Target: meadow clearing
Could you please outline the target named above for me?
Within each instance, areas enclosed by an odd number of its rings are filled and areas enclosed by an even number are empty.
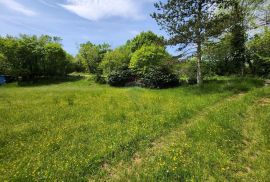
[[[116,88],[105,85],[98,85],[86,78],[63,83],[18,86],[14,83],[5,85],[0,87],[0,181],[147,181],[266,181],[270,180],[270,92],[270,87],[265,87],[263,80],[252,78],[219,78],[207,81],[204,85],[183,86],[175,88],[159,90],[134,87]]]

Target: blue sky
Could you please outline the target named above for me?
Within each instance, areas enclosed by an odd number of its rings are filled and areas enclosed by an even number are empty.
[[[63,39],[62,43],[67,51],[74,55],[77,53],[79,44],[88,41],[90,41],[97,44],[105,42],[111,44],[113,48],[123,44],[129,39],[133,38],[137,34],[142,31],[146,31],[150,30],[160,35],[166,35],[164,31],[161,31],[154,20],[148,15],[154,11],[153,4],[156,0],[0,0],[0,35],[4,36],[8,34],[16,36],[20,34],[33,34],[37,35],[46,34],[53,36],[58,36]]]

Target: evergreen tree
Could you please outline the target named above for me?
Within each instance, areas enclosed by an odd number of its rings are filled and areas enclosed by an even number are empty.
[[[264,4],[267,0],[232,0],[225,2],[226,6],[225,7],[229,10],[230,20],[230,31],[232,36],[231,43],[231,57],[230,64],[234,64],[234,69],[229,71],[232,73],[238,73],[240,72],[243,76],[245,67],[245,63],[249,63],[251,65],[250,61],[248,60],[246,50],[247,32],[251,29],[257,28],[257,26],[254,26],[258,20],[259,16],[259,12],[260,6]]]
[[[180,50],[183,55],[190,55],[196,52],[197,58],[197,83],[200,84],[202,83],[201,65],[202,57],[202,46],[208,41],[212,38],[220,34],[224,28],[217,23],[222,22],[223,17],[221,13],[217,14],[217,9],[220,2],[217,0],[168,0],[167,4],[160,1],[161,2],[155,4],[157,11],[151,15],[157,22],[161,27],[167,31],[170,37],[168,44],[173,45],[178,45]]]

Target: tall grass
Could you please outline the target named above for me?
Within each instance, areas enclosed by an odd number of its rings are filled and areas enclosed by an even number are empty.
[[[86,181],[96,176],[104,177],[109,174],[103,169],[109,165],[113,166],[122,161],[127,162],[131,161],[135,154],[151,147],[156,140],[184,124],[205,109],[237,93],[247,92],[261,86],[262,81],[251,79],[226,79],[210,81],[201,87],[195,86],[186,86],[178,88],[163,90],[150,90],[139,88],[113,88],[106,86],[101,86],[91,83],[85,79],[55,84],[31,85],[20,87],[13,84],[0,87],[0,180],[22,181],[43,180],[81,180]],[[197,133],[190,131],[190,136],[195,137]]]
[[[128,179],[134,181],[138,180],[147,181],[269,181],[270,177],[269,175],[270,169],[269,161],[270,157],[269,150],[270,148],[267,137],[269,135],[265,133],[265,129],[269,128],[270,104],[261,104],[265,101],[270,99],[270,89],[257,90],[250,93],[245,96],[240,95],[235,97],[232,97],[214,106],[207,112],[195,117],[187,124],[176,129],[171,133],[156,141],[156,145],[139,155],[140,163],[133,162],[126,164],[121,164],[109,170],[112,171],[117,171],[112,175],[112,179],[116,180],[124,181]]]

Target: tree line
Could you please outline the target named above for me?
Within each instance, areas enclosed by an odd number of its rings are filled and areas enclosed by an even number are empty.
[[[0,74],[9,75],[21,80],[25,81],[32,80],[36,78],[46,77],[63,76],[76,70],[77,66],[72,56],[65,51],[60,43],[61,39],[58,37],[53,37],[45,35],[39,37],[37,36],[21,35],[18,37],[8,36],[4,37],[0,37]]]
[[[183,55],[196,56],[197,65],[197,82],[198,84],[202,83],[203,77],[201,67],[202,61],[206,58],[213,58],[213,56],[209,56],[209,54],[219,54],[218,52],[212,53],[212,49],[222,45],[227,41],[227,45],[222,52],[226,54],[226,59],[222,62],[219,56],[224,57],[225,55],[218,55],[216,60],[210,60],[213,61],[217,61],[224,66],[221,74],[236,74],[241,73],[243,76],[246,72],[246,66],[247,62],[252,68],[252,58],[247,49],[247,43],[249,36],[248,32],[257,28],[265,26],[269,26],[269,16],[270,8],[269,1],[265,0],[197,0],[193,1],[181,0],[169,0],[166,2],[162,2],[154,3],[157,10],[152,16],[162,28],[167,31],[170,37],[167,44],[178,46]]]
[[[95,45],[90,42],[85,43],[80,45],[79,54],[75,57],[87,71],[95,75],[95,81],[101,83],[108,83],[113,86],[135,85],[153,88],[163,88],[177,85],[178,81],[177,75],[173,72],[173,62],[176,61],[166,50],[165,38],[157,35],[150,31],[146,32],[143,32],[131,40],[129,40],[123,45],[113,50],[112,50],[108,44]]]
[[[181,0],[169,0],[165,2],[155,3],[156,11],[151,16],[157,21],[158,25],[168,33],[169,39],[157,35],[150,31],[141,33],[121,46],[114,49],[108,44],[95,44],[87,42],[80,45],[78,54],[74,57],[67,53],[62,47],[60,38],[45,35],[40,37],[24,35],[17,37],[6,36],[0,38],[0,74],[12,75],[26,80],[43,77],[63,76],[75,71],[80,72],[84,71],[93,74],[96,82],[101,83],[107,83],[113,86],[135,85],[153,88],[163,88],[175,86],[184,82],[201,84],[204,77],[216,75],[253,75],[265,77],[270,77],[270,4],[265,0],[232,0],[228,1],[222,0],[197,0],[193,1]],[[178,47],[179,55],[175,56],[170,55],[165,48],[169,45]]]

